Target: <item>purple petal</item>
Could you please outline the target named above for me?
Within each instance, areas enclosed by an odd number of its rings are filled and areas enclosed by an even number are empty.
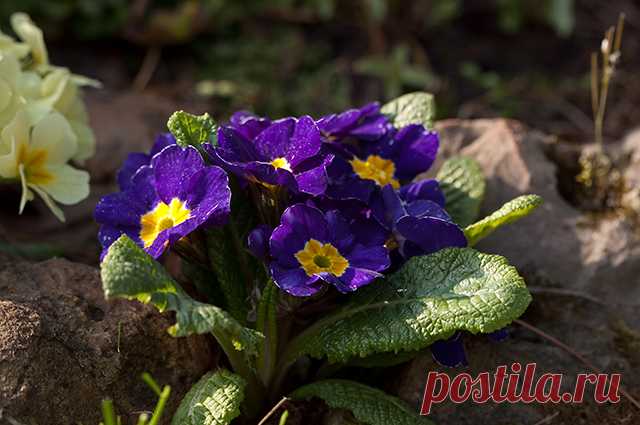
[[[99,260],[102,261],[107,253],[109,248],[118,238],[124,234],[131,238],[136,243],[143,248],[143,244],[139,237],[139,227],[128,227],[126,226],[116,227],[109,225],[102,225],[99,230],[98,239],[103,249]]]
[[[339,291],[343,293],[347,293],[352,292],[363,286],[372,283],[377,278],[382,276],[381,274],[371,270],[354,268],[355,267],[349,267],[344,274],[338,277],[328,274],[323,274],[322,279],[331,284]]]
[[[452,221],[450,217],[446,211],[438,204],[432,201],[424,200],[417,200],[406,205],[406,209],[408,214],[414,217],[420,218],[427,216],[438,218],[447,221]]]
[[[161,152],[152,158],[152,166],[157,184],[156,185],[158,194],[163,201],[168,204],[172,199],[176,197],[184,199],[186,195],[186,189],[185,184],[191,176],[204,167],[204,162],[196,148],[190,146],[185,148],[175,145],[166,148]]]
[[[393,228],[394,226],[400,219],[408,214],[397,191],[393,189],[391,185],[387,185],[382,189],[381,194],[382,202],[384,206],[384,216],[381,221],[389,228]]]
[[[94,217],[97,223],[115,226],[123,226],[140,227],[140,217],[152,209],[159,201],[155,191],[152,170],[148,167],[142,167],[134,176],[131,183],[131,187],[126,191],[110,194],[103,197],[96,206],[94,213]]]
[[[298,186],[298,191],[313,196],[321,196],[326,190],[328,182],[328,177],[326,169],[334,159],[333,155],[329,154],[323,157],[325,158],[317,157],[306,161],[300,164],[298,168],[302,168],[306,171],[299,172],[296,170],[295,178]]]
[[[297,120],[293,134],[288,144],[285,157],[293,168],[297,167],[303,161],[316,155],[320,150],[322,143],[319,129],[313,119],[308,116],[304,116]]]
[[[150,153],[150,157],[154,156],[160,152],[165,148],[169,146],[174,145],[177,143],[175,138],[172,134],[167,132],[168,133],[162,133],[158,135],[152,148]]]
[[[424,255],[432,253],[447,247],[464,247],[468,244],[462,230],[452,222],[432,217],[428,217],[418,218],[409,216],[405,216],[396,223],[396,228],[397,232],[409,241],[413,242],[421,250],[420,254]],[[403,256],[408,257],[408,253],[405,252]]]
[[[117,180],[119,188],[123,191],[127,189],[131,186],[132,179],[135,173],[142,167],[148,165],[151,159],[149,155],[142,153],[130,153],[127,157],[122,167],[117,174]]]
[[[230,119],[231,125],[242,135],[249,140],[253,140],[256,136],[271,124],[270,120],[266,118],[258,117],[247,111],[238,111],[233,114]]]
[[[225,126],[221,126],[218,131],[218,144],[215,148],[209,144],[205,144],[205,150],[211,154],[214,149],[223,160],[230,162],[245,162],[263,160],[258,153],[250,139],[249,139],[233,128]]]
[[[254,179],[258,181],[273,185],[278,185],[286,187],[294,192],[298,192],[298,186],[294,175],[289,171],[282,168],[274,168],[271,164],[260,162],[251,162],[240,167],[244,170],[245,177]]]
[[[410,179],[430,168],[436,157],[439,145],[439,139],[437,133],[425,130],[421,125],[410,125],[401,129],[394,138],[394,151],[393,156],[388,158],[393,159],[396,166],[396,175],[402,179]]]
[[[429,200],[435,202],[444,208],[445,204],[445,200],[444,195],[441,190],[438,181],[434,179],[426,179],[417,182],[411,183],[401,187],[399,190],[400,197],[406,202],[412,202],[418,200]]]
[[[389,122],[387,117],[383,115],[380,115],[367,120],[350,132],[350,135],[359,139],[367,141],[374,141],[379,139],[387,133]]]
[[[220,168],[215,166],[211,166],[200,170],[191,176],[188,181],[184,183],[185,188],[184,192],[186,196],[180,199],[185,201],[187,206],[191,211],[191,216],[196,219],[198,225],[205,223],[208,225],[222,225],[226,222],[230,213],[231,190],[230,190],[226,173]]]
[[[454,336],[447,340],[442,340],[434,342],[430,347],[434,360],[443,366],[452,367],[467,366],[468,364],[464,347],[462,340],[461,333],[457,332]]]
[[[247,238],[247,245],[248,249],[253,256],[260,260],[265,260],[269,254],[269,239],[273,231],[273,227],[263,224],[261,224],[250,232]]]
[[[318,121],[318,126],[322,132],[328,135],[333,135],[341,132],[355,125],[362,114],[359,109],[351,109],[338,114],[334,114],[323,117]]]
[[[272,262],[270,266],[270,271],[276,285],[283,290],[292,295],[297,296],[310,296],[318,292],[322,287],[319,276],[309,276],[300,268],[287,268],[281,267],[277,262]]]
[[[389,267],[390,261],[388,250],[382,245],[366,247],[362,245],[356,245],[352,251],[347,256],[350,266],[359,269],[364,269],[379,272],[383,271]]]
[[[276,259],[279,264],[291,268],[299,266],[297,259],[295,259],[294,254],[303,249],[307,241],[314,239],[323,242],[327,241],[328,233],[327,222],[321,211],[315,208],[302,204],[296,204],[286,209],[281,218],[281,223],[273,232],[270,239],[270,251],[272,256]]]
[[[505,340],[509,337],[509,332],[507,327],[500,329],[491,333],[487,335],[489,339],[495,342],[501,342]]]
[[[350,230],[349,224],[341,214],[337,210],[333,210],[326,213],[325,217],[327,221],[328,231],[329,232],[328,239],[342,255],[351,251],[352,246],[355,241],[355,237]]]
[[[286,156],[291,138],[294,132],[296,121],[294,118],[286,118],[276,121],[264,130],[255,138],[254,145],[257,151],[261,161],[270,162],[275,159]]]

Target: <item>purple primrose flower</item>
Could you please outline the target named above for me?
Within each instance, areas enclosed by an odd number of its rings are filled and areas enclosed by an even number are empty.
[[[230,212],[230,202],[231,194],[226,173],[218,167],[205,165],[203,159],[195,148],[191,147],[184,148],[174,145],[165,148],[151,159],[150,164],[141,168],[135,173],[126,189],[118,193],[108,195],[102,198],[96,207],[94,215],[97,222],[101,225],[99,237],[105,255],[110,245],[124,233],[128,236],[155,258],[159,258],[166,248],[203,225],[219,225],[225,222]]]
[[[318,126],[325,137],[331,141],[336,140],[340,140],[347,137],[352,137],[359,140],[372,141],[376,140],[384,136],[392,127],[387,116],[381,113],[379,103],[375,102],[366,105],[358,109],[350,109],[339,114],[333,114],[322,117],[318,121]]]
[[[329,186],[326,192],[328,196],[338,199],[358,199],[364,202],[368,202],[371,195],[377,190],[387,185],[391,185],[395,189],[400,188],[400,180],[410,180],[420,173],[428,170],[435,160],[439,144],[437,133],[426,130],[422,125],[408,125],[400,130],[391,132],[386,136],[374,142],[362,143],[353,155],[335,159],[327,170],[329,179]]]
[[[133,176],[141,167],[149,165],[152,157],[164,149],[165,147],[176,144],[176,141],[174,137],[171,133],[163,133],[158,135],[152,148],[149,154],[138,152],[130,153],[127,157],[122,167],[117,174],[117,179],[120,190],[125,190],[130,187]]]
[[[399,190],[394,190],[390,184],[382,188],[380,202],[382,206],[374,210],[378,218],[387,228],[391,229],[400,254],[406,259],[418,255],[426,255],[447,247],[465,247],[467,242],[464,232],[451,219],[443,208],[444,198],[435,180],[423,180],[405,186]],[[382,210],[384,216],[379,215]]]
[[[257,132],[264,122],[258,123],[261,119],[246,114],[235,116],[233,126],[222,126],[218,133],[218,146],[214,147],[209,144],[204,145],[205,149],[211,156],[213,161],[228,171],[251,181],[267,185],[278,185],[286,187],[295,193],[300,192],[316,196],[322,194],[326,187],[326,166],[333,160],[333,155],[320,153],[322,142],[320,132],[315,122],[308,115],[298,119],[292,118],[285,118],[274,122]]]
[[[386,234],[377,226],[359,226],[346,220],[337,210],[324,213],[318,209],[304,204],[296,204],[286,209],[281,218],[281,223],[273,232],[270,238],[270,270],[275,283],[283,290],[295,296],[310,296],[320,290],[324,283],[334,285],[341,293],[351,292],[381,276],[380,272],[389,267],[390,262],[388,252],[384,245]]]

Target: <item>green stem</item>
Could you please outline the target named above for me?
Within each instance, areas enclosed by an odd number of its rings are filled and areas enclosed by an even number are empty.
[[[171,390],[169,386],[165,386],[160,394],[159,399],[153,413],[151,420],[149,421],[149,425],[157,425],[160,421],[167,402],[169,398]]]
[[[259,374],[264,385],[268,387],[272,377],[276,364],[278,342],[277,315],[278,289],[270,278],[264,289],[258,306],[257,321],[256,329],[265,336],[264,342],[258,359],[258,363]]]
[[[223,331],[215,329],[212,333],[226,355],[234,372],[241,376],[247,382],[246,391],[246,395],[245,399],[247,408],[247,413],[250,417],[254,417],[258,415],[262,407],[265,394],[265,388],[251,369],[247,363],[242,352],[237,350],[233,345],[229,336]]]

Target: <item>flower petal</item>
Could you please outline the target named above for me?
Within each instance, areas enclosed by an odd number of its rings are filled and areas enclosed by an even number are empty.
[[[328,274],[323,274],[322,277],[328,283],[332,284],[336,289],[342,293],[347,293],[352,292],[363,286],[370,284],[377,278],[383,275],[371,270],[355,268],[356,267],[349,267],[344,274],[338,277]]]
[[[39,183],[37,186],[50,195],[56,201],[66,205],[70,205],[75,204],[88,197],[89,193],[89,173],[74,168],[68,165],[62,165],[54,167],[49,167],[48,170],[53,177],[52,179],[43,183]]]
[[[224,224],[227,220],[230,212],[231,192],[227,175],[221,168],[214,166],[209,166],[193,174],[185,185],[184,198],[179,198],[186,202],[186,207],[191,210],[191,215],[196,221],[198,226],[204,223],[211,225],[219,225]]]
[[[412,183],[402,186],[399,190],[400,197],[406,202],[412,202],[418,200],[429,200],[435,202],[444,208],[445,204],[445,198],[437,180],[433,179],[425,179],[420,181]]]
[[[281,223],[273,232],[270,239],[270,251],[272,256],[276,259],[279,264],[291,268],[299,266],[298,260],[293,255],[305,247],[303,246],[311,239],[315,239],[321,242],[326,242],[328,238],[328,233],[327,222],[321,211],[315,208],[302,204],[296,204],[286,209],[281,218]]]
[[[386,270],[390,264],[390,260],[388,250],[382,245],[366,247],[362,245],[356,245],[351,252],[347,254],[347,258],[351,267],[379,272]]]
[[[454,336],[447,340],[440,340],[433,343],[430,347],[434,360],[443,366],[452,367],[467,366],[468,363],[460,331],[453,335]]]
[[[185,182],[194,174],[198,171],[204,168],[204,161],[196,148],[190,146],[183,148],[177,145],[167,147],[158,154],[153,157],[151,161],[156,183],[156,189],[161,200],[168,204],[174,198],[184,199],[186,192]]]
[[[270,162],[277,158],[285,157],[287,153],[290,141],[296,125],[296,120],[293,118],[286,118],[276,121],[267,128],[257,135],[254,141],[254,146],[260,158],[259,161]]]
[[[435,252],[443,248],[450,247],[465,247],[467,242],[463,232],[457,225],[452,222],[433,217],[428,217],[418,218],[409,216],[405,216],[398,221],[396,225],[397,232],[409,241],[413,242],[420,250],[419,254],[424,255]],[[416,255],[415,251],[411,253],[403,252],[404,257]]]
[[[293,169],[305,160],[312,157],[317,154],[320,150],[322,143],[319,129],[313,119],[308,116],[303,116],[297,120],[293,133],[288,143],[285,156]]]
[[[35,124],[32,132],[30,145],[31,149],[41,149],[47,151],[47,164],[64,164],[77,153],[77,140],[67,120],[60,113],[52,112],[43,118]]]
[[[319,276],[308,276],[302,268],[285,268],[275,262],[270,263],[270,271],[276,285],[283,290],[292,295],[301,297],[302,296],[311,296],[318,292],[322,287]]]

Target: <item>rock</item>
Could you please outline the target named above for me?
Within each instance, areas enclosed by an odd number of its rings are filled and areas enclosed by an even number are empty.
[[[489,120],[446,120],[435,125],[441,136],[442,159],[455,154],[471,156],[479,162],[487,179],[487,189],[481,215],[488,214],[510,199],[521,194],[534,193],[543,197],[545,202],[535,213],[513,225],[500,230],[480,243],[477,249],[506,256],[521,272],[531,285],[556,286],[586,292],[612,303],[640,305],[640,287],[637,283],[637,277],[640,273],[640,235],[634,222],[624,216],[610,215],[593,218],[582,213],[566,202],[558,192],[557,166],[545,156],[550,140],[539,132],[528,130],[518,122],[501,119]]]
[[[165,332],[173,320],[166,315],[161,315],[152,308],[139,303],[122,301],[106,302],[103,295],[98,271],[91,267],[57,259],[33,264],[0,256],[0,409],[4,415],[26,424],[97,424],[100,420],[100,402],[105,397],[113,398],[118,413],[125,419],[136,416],[135,412],[154,410],[156,395],[141,381],[140,374],[147,370],[161,384],[171,385],[172,392],[165,419],[166,423],[186,391],[211,366],[212,354],[206,337],[172,338]]]

